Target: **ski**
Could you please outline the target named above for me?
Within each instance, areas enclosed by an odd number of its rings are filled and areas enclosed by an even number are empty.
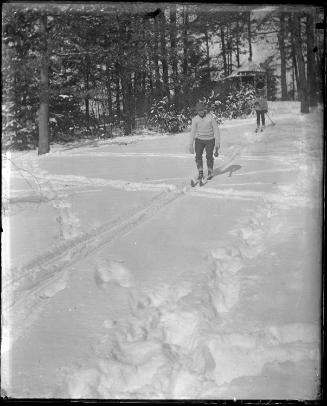
[[[195,186],[199,185],[200,187],[205,185],[207,182],[208,181],[204,178],[202,179],[191,179],[191,187],[195,187]]]
[[[191,183],[190,181],[191,187],[195,187],[199,182],[199,180],[197,180],[191,179]]]

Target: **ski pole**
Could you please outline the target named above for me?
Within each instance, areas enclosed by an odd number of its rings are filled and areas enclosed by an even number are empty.
[[[268,114],[267,112],[266,114],[271,122],[273,126],[277,124],[274,122],[273,121]]]

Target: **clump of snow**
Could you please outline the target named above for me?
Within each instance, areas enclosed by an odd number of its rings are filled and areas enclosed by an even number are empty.
[[[68,280],[69,276],[67,271],[62,273],[58,273],[55,278],[52,279],[50,284],[48,284],[50,285],[41,291],[40,296],[42,298],[49,298],[53,296],[66,287]]]
[[[133,278],[131,273],[122,263],[115,260],[110,260],[102,259],[98,261],[95,267],[95,272],[94,276],[97,286],[103,289],[106,285],[112,283],[116,283],[123,287],[129,288],[134,285]]]
[[[275,326],[271,325],[267,327],[266,334],[267,343],[268,342],[274,345],[289,343],[300,341],[305,343],[316,342],[319,340],[319,332],[314,324],[310,323],[294,323],[290,324]]]

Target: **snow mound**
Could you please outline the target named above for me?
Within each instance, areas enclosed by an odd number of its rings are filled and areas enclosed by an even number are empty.
[[[68,387],[68,391],[70,398],[76,399],[77,398],[93,398],[95,395],[94,391],[94,387],[99,383],[100,379],[100,374],[97,369],[90,368],[88,369],[83,369],[75,373],[69,380]]]
[[[171,391],[173,399],[191,399],[200,395],[201,395],[203,383],[200,375],[191,372],[186,369],[180,369],[174,377],[173,386]]]
[[[317,326],[315,324],[305,323],[290,323],[292,324],[278,325],[270,326],[266,328],[266,332],[267,342],[275,345],[289,343],[300,341],[305,343],[318,342],[319,338]]]
[[[97,361],[97,368],[78,371],[69,381],[68,391],[71,398],[106,398],[104,399],[137,398],[142,394],[150,398],[164,397],[157,394],[163,393],[168,389],[170,382],[168,377],[170,372],[169,364],[167,367],[167,358],[162,354],[156,354],[150,350],[149,356],[141,366],[138,366],[112,359],[101,359]]]
[[[165,334],[165,340],[168,344],[172,345],[176,345],[189,351],[195,347],[199,336],[199,332],[202,320],[201,315],[194,312],[189,312],[178,310],[174,312],[167,312],[161,316],[160,323],[164,330]]]
[[[221,314],[226,313],[238,302],[240,290],[240,283],[238,277],[225,276],[227,277],[220,277],[215,280],[210,282],[209,287],[209,293],[211,298],[212,304],[218,315],[223,315]]]
[[[126,288],[130,288],[134,283],[133,277],[131,273],[121,262],[114,260],[109,260],[101,259],[95,266],[96,269],[94,274],[95,282],[99,288],[104,288],[107,284],[114,283]]]
[[[114,348],[112,353],[117,360],[123,363],[134,365],[139,365],[144,364],[151,360],[155,356],[162,352],[162,344],[160,341],[151,339],[153,340],[140,340],[132,342],[118,342]]]
[[[187,295],[191,292],[192,288],[190,284],[186,283],[172,287],[166,283],[161,285],[154,291],[149,289],[146,293],[151,302],[153,306],[158,307],[164,307],[171,308],[176,305],[177,302],[183,297]]]
[[[239,335],[236,340],[227,336],[224,343],[220,337],[214,337],[207,339],[207,345],[216,363],[216,367],[213,374],[216,384],[220,385],[231,382],[232,380],[242,376],[255,376],[261,373],[266,363],[281,363],[286,361],[297,362],[304,360],[312,360],[316,358],[316,350],[312,349],[312,345],[304,343],[276,345],[270,346],[265,343],[258,346],[254,346],[255,342],[244,337],[244,341],[249,345],[243,345],[242,335]]]

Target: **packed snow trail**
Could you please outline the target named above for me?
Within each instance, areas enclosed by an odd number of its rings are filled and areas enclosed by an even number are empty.
[[[190,186],[186,184],[180,188],[172,186],[167,187],[165,192],[159,193],[144,206],[123,215],[88,232],[82,234],[75,232],[74,223],[78,223],[73,214],[68,211],[71,204],[65,202],[67,195],[58,196],[53,185],[59,179],[48,175],[43,171],[38,170],[36,160],[32,160],[32,167],[24,168],[27,174],[37,173],[43,177],[38,176],[43,196],[47,199],[57,208],[61,210],[61,214],[58,218],[62,228],[62,235],[65,242],[55,247],[24,265],[23,269],[13,269],[8,275],[10,279],[4,279],[3,284],[6,291],[10,291],[10,295],[4,295],[4,309],[15,321],[16,326],[11,333],[13,341],[18,337],[37,315],[41,311],[43,299],[51,297],[61,290],[65,288],[68,278],[67,267],[71,266],[75,261],[87,256],[104,245],[122,237],[133,229],[149,219],[153,216],[158,214],[161,209],[186,195],[190,190]],[[216,173],[225,169],[231,161],[241,154],[241,148],[232,147],[225,160],[215,169]],[[127,190],[133,187],[128,181]],[[120,187],[122,182],[116,182]],[[71,176],[69,181],[73,180]]]
[[[316,304],[319,299],[317,256],[320,246],[307,244],[315,237],[319,206],[319,157],[311,159],[311,150],[316,155],[316,149],[311,141],[317,132],[307,135],[312,122],[303,121],[300,131],[287,129],[281,134],[268,131],[259,138],[248,132],[235,130],[228,142],[242,144],[242,152],[237,160],[238,170],[218,176],[201,190],[184,189],[186,183],[163,190],[144,204],[114,217],[87,233],[81,233],[82,219],[71,201],[70,191],[76,184],[87,186],[92,193],[91,185],[127,188],[129,181],[111,183],[114,179],[102,179],[98,176],[72,176],[67,191],[64,187],[70,176],[43,172],[43,190],[62,220],[58,224],[63,242],[16,271],[14,278],[6,278],[8,290],[15,282],[16,296],[7,300],[15,319],[12,324],[23,327],[10,333],[10,338],[24,334],[12,345],[14,350],[10,363],[13,380],[5,376],[7,392],[27,396],[87,398],[176,399],[185,398],[212,399],[240,397],[241,392],[248,398],[297,397],[316,398],[319,372],[319,316]],[[186,143],[182,136],[171,140],[158,139],[156,146]],[[143,181],[132,185],[142,188],[156,183]],[[29,286],[21,272],[27,272],[31,277]],[[21,365],[30,373],[19,376]],[[45,166],[51,157],[38,160]],[[58,159],[65,160],[64,154],[58,153]],[[36,356],[40,361],[39,367],[35,363]],[[32,170],[40,174],[41,167]],[[23,314],[32,316],[25,321]],[[25,298],[19,302],[19,293]],[[27,161],[26,170],[32,169]]]

